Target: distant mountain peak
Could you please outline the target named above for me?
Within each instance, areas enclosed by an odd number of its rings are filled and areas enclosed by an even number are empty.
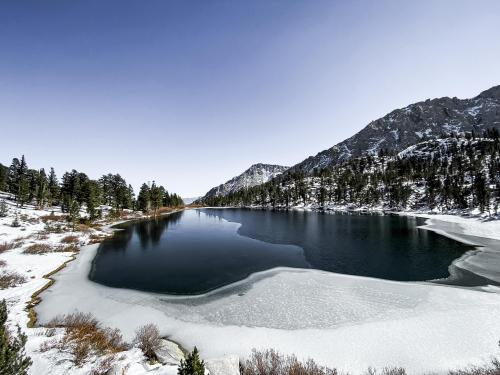
[[[307,174],[311,174],[315,169],[329,168],[348,159],[368,155],[376,155],[380,150],[385,149],[398,152],[412,145],[428,139],[440,138],[445,134],[456,134],[475,131],[476,135],[489,128],[495,128],[500,130],[500,85],[484,91],[476,97],[469,99],[462,99],[445,97],[413,103],[403,108],[394,110],[383,117],[371,122],[364,128],[353,136],[314,156],[309,157],[300,163],[290,168],[290,170],[301,170]]]
[[[216,187],[212,188],[203,198],[206,198],[220,196],[225,196],[233,192],[235,192],[244,188],[248,188],[262,184],[277,176],[287,170],[289,167],[278,165],[259,163],[258,163],[252,165],[241,174]]]
[[[475,98],[483,98],[500,99],[500,84],[489,89],[484,91]]]

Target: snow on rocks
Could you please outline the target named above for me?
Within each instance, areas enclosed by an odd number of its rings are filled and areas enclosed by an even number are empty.
[[[155,353],[158,359],[162,364],[179,365],[181,360],[185,358],[184,354],[180,348],[177,344],[173,342],[168,340],[162,339],[161,341],[161,345],[160,349],[156,350]]]
[[[206,361],[206,366],[210,373],[210,375],[240,375],[239,364],[239,357],[235,355],[229,355],[224,357],[216,359],[211,359]]]

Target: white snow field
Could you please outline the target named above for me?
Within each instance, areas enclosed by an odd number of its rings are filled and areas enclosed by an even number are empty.
[[[255,274],[243,281],[202,296],[192,297],[174,297],[123,289],[109,288],[89,281],[87,277],[98,245],[83,247],[74,262],[56,275],[56,283],[42,294],[42,301],[37,310],[40,321],[45,322],[57,315],[76,311],[91,312],[106,325],[120,329],[126,339],[130,339],[138,326],[151,322],[158,324],[163,334],[189,349],[196,345],[205,359],[235,355],[245,359],[253,348],[262,349],[271,348],[306,359],[310,357],[321,363],[355,374],[363,373],[368,367],[403,366],[412,374],[430,373],[444,373],[449,370],[474,364],[481,365],[499,353],[497,345],[500,335],[500,295],[497,287],[463,288],[427,283],[397,282],[310,270],[280,268]],[[500,221],[481,223],[476,219],[457,219],[453,217],[432,215],[429,228],[441,232],[451,228],[442,221],[457,221],[449,235],[462,238],[464,234],[485,236],[497,239],[500,232]]]

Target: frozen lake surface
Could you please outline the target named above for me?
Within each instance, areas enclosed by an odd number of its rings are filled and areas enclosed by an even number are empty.
[[[328,214],[319,212],[234,209],[203,209],[180,212],[154,220],[141,221],[122,224],[113,238],[104,241],[99,247],[89,276],[91,280],[109,286],[176,295],[200,294],[242,280],[255,273],[279,267],[315,269],[338,273],[402,281],[421,281],[448,278],[450,264],[472,247],[432,232],[417,228],[425,220],[402,216]],[[463,277],[456,283],[472,281]]]

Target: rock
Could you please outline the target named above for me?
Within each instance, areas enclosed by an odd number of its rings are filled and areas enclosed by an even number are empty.
[[[178,345],[174,342],[162,339],[162,343],[160,349],[156,351],[156,354],[159,362],[163,364],[169,364],[176,365],[180,364],[181,359],[184,359],[184,354]]]
[[[210,375],[240,375],[239,366],[239,357],[235,355],[229,355],[221,358],[215,359],[210,359],[205,361],[206,367],[209,371]]]

